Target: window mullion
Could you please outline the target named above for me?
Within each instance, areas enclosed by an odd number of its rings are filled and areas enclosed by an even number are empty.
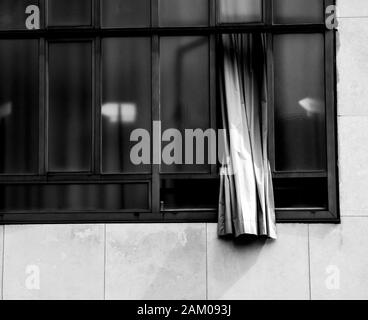
[[[328,185],[328,202],[329,210],[334,217],[338,217],[337,196],[338,196],[337,189],[337,161],[336,142],[337,138],[336,131],[336,110],[335,87],[336,80],[335,79],[335,63],[331,63],[331,61],[335,61],[335,31],[325,31],[325,79],[326,113],[326,123],[327,145],[327,163]]]
[[[209,0],[209,25],[212,27],[216,26],[217,20],[217,1],[215,0]]]
[[[158,35],[154,35],[152,38],[152,88],[152,121],[160,121],[161,117],[160,116],[160,71],[159,60],[160,40]],[[160,165],[155,163],[153,160],[152,169],[152,198],[151,196],[152,204],[152,213],[160,213]],[[161,154],[161,150],[155,150],[153,149],[155,145],[153,131],[152,134],[151,145],[152,151],[151,153],[154,159],[157,152]]]
[[[39,120],[39,166],[38,171],[39,175],[45,175],[46,171],[45,161],[46,159],[46,122],[45,120],[46,112],[45,108],[46,104],[45,102],[46,98],[46,43],[45,38],[40,38],[39,43],[39,112],[38,116]]]
[[[272,172],[276,171],[275,170],[275,133],[274,110],[274,79],[273,56],[273,36],[270,32],[266,36],[267,45],[266,48],[267,78],[267,97],[268,101],[267,105],[268,111],[267,109],[268,115],[268,128],[269,126],[268,135],[269,140],[268,143],[269,159]]]
[[[158,27],[159,25],[159,0],[151,0],[151,26],[154,27]]]
[[[266,25],[272,25],[273,23],[273,0],[263,0],[263,13],[264,21]]]
[[[94,174],[100,174],[101,168],[101,114],[101,97],[102,87],[101,64],[101,55],[102,51],[101,46],[101,38],[97,37],[95,41],[94,60],[94,91],[95,89],[94,98],[94,102],[93,123],[94,127],[93,134],[93,140],[94,144],[93,153],[94,158],[93,165],[93,170]]]

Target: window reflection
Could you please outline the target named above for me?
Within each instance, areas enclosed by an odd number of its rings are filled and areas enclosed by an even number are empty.
[[[0,40],[0,147],[0,173],[14,174],[29,173],[33,173],[37,171],[38,163],[38,40],[28,40],[18,39],[16,40]]]
[[[22,30],[26,29],[25,22],[27,17],[25,13],[26,8],[30,5],[37,5],[40,3],[36,0],[0,0],[0,30]]]
[[[92,24],[92,5],[91,0],[48,0],[48,25],[53,26],[88,26]]]
[[[150,21],[151,7],[150,0],[101,0],[102,16],[102,26],[107,28],[122,27],[146,27],[150,25]]]
[[[150,172],[150,165],[134,165],[130,159],[130,152],[136,142],[130,140],[130,135],[134,129],[141,128],[150,132],[151,128],[151,51],[150,38],[141,37],[143,38],[109,38],[103,39],[102,46],[103,53],[102,58],[102,104],[101,108],[102,120],[102,171],[105,173],[133,173]]]
[[[219,22],[224,23],[239,23],[262,22],[262,0],[219,0]]]
[[[275,23],[319,23],[323,22],[324,12],[324,0],[273,0],[273,9],[274,19]]]
[[[91,167],[92,149],[92,54],[91,56],[92,47],[90,42],[58,43],[54,42],[49,44],[49,120],[48,131],[49,171],[64,172],[90,171]]]
[[[274,39],[275,83],[275,128],[276,170],[284,171],[317,170],[324,170],[326,166],[326,140],[324,76],[324,39],[322,34],[289,34],[285,35],[276,35]]]
[[[119,122],[126,123],[133,123],[136,121],[137,117],[137,107],[135,103],[106,103],[102,105],[102,116],[106,117],[111,123],[115,123]]]
[[[160,76],[161,74],[160,88],[162,131],[172,128],[180,130],[183,138],[185,136],[184,129],[200,129],[205,130],[211,127],[210,120],[209,85],[209,46],[207,37],[185,36],[181,37],[162,37],[160,51]],[[209,165],[186,165],[174,164],[170,165],[162,164],[162,172],[207,172],[210,170]],[[162,148],[171,143],[172,143],[180,148],[179,139],[171,139],[174,141],[163,143]],[[204,159],[208,159],[207,145],[205,149]]]
[[[105,210],[114,211],[118,210],[139,209],[145,210],[149,208],[149,203],[148,184],[142,183],[116,184],[108,183],[110,184],[68,184],[28,185],[12,185],[0,186],[0,211],[7,211],[45,210],[52,211],[88,211]]]
[[[160,0],[160,25],[165,26],[203,26],[208,25],[209,17],[209,0]]]

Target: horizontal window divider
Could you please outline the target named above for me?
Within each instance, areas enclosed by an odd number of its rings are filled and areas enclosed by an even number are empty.
[[[91,215],[93,216],[97,214],[125,214],[127,213],[136,215],[142,213],[151,213],[151,209],[133,209],[111,210],[46,210],[42,209],[44,210],[35,210],[19,211],[13,210],[15,211],[6,210],[8,211],[1,211],[0,209],[0,215],[9,214],[27,215],[30,214],[51,214],[55,215],[66,214],[76,214]]]
[[[29,212],[23,214],[14,212],[10,213],[0,213],[0,224],[30,224],[43,223],[47,224],[64,223],[90,223],[92,218],[95,223],[138,223],[142,222],[149,223],[158,223],[167,222],[178,223],[182,222],[189,223],[216,223],[218,215],[216,211],[197,212],[181,211],[159,213],[145,212],[141,210],[138,212],[130,212],[92,212],[84,213],[78,212],[40,213],[39,211]],[[282,211],[276,210],[276,217],[277,223],[332,223],[340,224],[340,219],[332,213],[328,211],[321,211],[317,212],[307,211]]]
[[[19,183],[17,184],[24,183],[43,182],[47,181],[47,180],[46,176],[34,175],[10,175],[12,176],[6,175],[0,175],[0,184],[2,184]]]
[[[273,178],[277,178],[275,179],[282,178],[326,178],[328,177],[328,173],[324,171],[317,171],[315,172],[275,172],[272,174]]]
[[[121,180],[125,181],[134,180],[145,180],[149,181],[151,178],[151,174],[147,173],[147,174],[108,174],[94,175],[95,174],[88,175],[51,175],[47,176],[47,182],[56,181],[88,181],[86,182],[93,181],[105,182],[108,181],[117,181]]]
[[[103,174],[99,176],[101,180],[105,181],[122,180],[151,180],[152,176],[152,174],[150,173],[144,173],[140,174]]]
[[[151,182],[151,176],[136,176],[132,177],[122,176],[115,177],[54,177],[50,178],[40,177],[16,177],[4,179],[0,178],[0,185],[14,184],[23,185],[21,184],[33,185],[62,184],[119,184],[124,184],[145,183],[147,184]]]
[[[283,212],[289,212],[293,211],[296,212],[307,211],[311,212],[324,211],[328,209],[325,207],[302,207],[300,208],[276,208],[276,211]]]
[[[219,174],[203,173],[161,173],[160,175],[160,179],[179,179],[177,180],[184,179],[191,179],[196,180],[194,179],[199,179],[203,180],[204,179],[217,179],[220,177]]]
[[[213,208],[190,208],[180,209],[174,208],[172,209],[165,209],[160,211],[163,213],[168,213],[168,212],[172,213],[189,212],[217,212],[217,209]]]
[[[277,223],[332,223],[336,223],[336,224],[340,223],[340,219],[338,215],[328,210],[317,211],[313,211],[309,209],[302,211],[292,210],[288,211],[280,210],[276,210],[276,219]]]
[[[45,213],[33,212],[25,214],[13,213],[0,213],[0,224],[32,224],[41,223],[45,224],[66,223],[90,223],[92,218],[95,223],[146,223],[157,223],[168,222],[177,223],[181,222],[190,223],[200,223],[217,222],[217,213],[213,212],[205,212],[201,213],[189,212],[182,212],[177,214],[171,213],[167,213],[163,214],[159,213],[145,212],[141,211],[136,213],[131,212],[121,213],[115,211],[108,214],[99,212],[91,213],[80,213],[76,212],[72,213]]]
[[[95,37],[99,36],[103,37],[124,36],[144,36],[157,34],[160,35],[182,35],[201,34],[255,32],[295,33],[312,32],[323,32],[327,30],[325,24],[321,23],[319,24],[301,24],[279,25],[252,24],[244,25],[238,25],[234,24],[228,25],[209,26],[201,27],[155,27],[133,28],[68,28],[70,27],[34,30],[0,30],[0,38],[36,38],[40,37],[53,38],[57,38],[82,37]]]

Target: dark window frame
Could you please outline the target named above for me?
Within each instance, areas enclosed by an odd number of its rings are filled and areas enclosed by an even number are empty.
[[[217,24],[216,0],[209,0],[209,27],[159,27],[159,0],[151,0],[151,27],[135,28],[101,28],[100,0],[92,0],[92,26],[60,27],[46,27],[47,0],[40,0],[41,20],[41,29],[30,31],[26,30],[0,31],[0,39],[39,39],[39,45],[39,160],[39,172],[35,175],[0,175],[0,185],[12,184],[79,183],[117,183],[148,182],[150,189],[151,212],[57,212],[43,213],[31,211],[14,213],[10,212],[0,212],[0,224],[47,223],[116,222],[217,222],[217,210],[161,210],[160,201],[160,177],[206,179],[218,178],[216,166],[212,166],[210,174],[161,174],[159,165],[152,165],[151,174],[100,174],[101,163],[101,40],[106,37],[142,36],[151,37],[152,88],[151,104],[152,121],[160,119],[159,73],[159,40],[161,36],[204,35],[209,37],[210,73],[210,92],[211,124],[215,124],[217,111],[216,84],[216,35],[223,33],[235,33],[262,32],[267,34],[267,64],[268,74],[273,74],[273,54],[272,50],[273,34],[288,33],[323,33],[325,41],[325,76],[327,143],[327,172],[317,172],[281,173],[273,172],[273,177],[283,179],[295,177],[324,177],[328,179],[328,210],[305,209],[301,210],[277,210],[277,222],[296,223],[339,223],[337,152],[336,73],[336,55],[335,50],[336,30],[328,30],[323,22],[316,24],[289,24],[277,25],[272,23],[272,1],[263,0],[263,23],[235,24]],[[46,173],[47,87],[47,51],[48,41],[92,41],[94,53],[93,58],[93,82],[94,94],[93,109],[92,168],[91,173]],[[273,130],[273,76],[269,76],[268,82],[269,88],[268,96],[270,103],[270,126]],[[274,167],[274,137],[270,129],[270,157],[272,169]],[[335,0],[324,0],[324,8],[335,3]]]

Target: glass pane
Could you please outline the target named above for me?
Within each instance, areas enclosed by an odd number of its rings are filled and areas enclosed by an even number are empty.
[[[241,23],[262,22],[262,0],[218,0],[219,8],[219,23]]]
[[[16,174],[17,173],[37,173],[38,163],[38,40],[19,40],[0,40],[0,147],[0,173]]]
[[[219,189],[219,180],[217,179],[206,180],[192,179],[161,179],[161,210],[172,209],[194,209],[192,208],[201,209],[215,209],[218,207]]]
[[[324,0],[273,0],[273,6],[274,22],[279,24],[290,23],[319,23],[323,22],[324,16]]]
[[[91,43],[87,42],[79,43],[76,42],[72,43],[50,43],[49,48],[49,121],[48,128],[49,171],[89,171],[91,168],[91,156],[92,104],[92,68]]]
[[[102,14],[102,26],[107,28],[122,27],[141,27],[150,26],[151,19],[150,0],[101,0]]]
[[[102,111],[102,163],[104,172],[139,172],[150,171],[150,158],[143,164],[138,165],[131,161],[130,156],[130,151],[138,142],[130,141],[131,132],[136,129],[145,129],[150,135],[151,123],[151,61],[150,38],[111,38],[103,40],[103,76]],[[150,148],[150,139],[148,146]]]
[[[0,187],[0,211],[25,211],[29,210],[62,211],[111,211],[135,209],[140,209],[144,210],[149,209],[149,201],[148,184],[140,183],[130,183],[128,184],[76,184],[42,185],[9,185]]]
[[[0,29],[6,30],[13,29],[19,30],[22,29],[26,29],[26,20],[28,16],[25,12],[26,12],[26,8],[30,5],[38,5],[38,1],[32,0],[0,0]]]
[[[326,209],[328,204],[327,180],[323,178],[287,178],[285,179],[274,179],[275,201],[275,205],[277,209],[288,208],[313,208]]]
[[[160,0],[160,25],[165,26],[186,26],[193,25],[197,26],[204,25],[208,25],[209,17],[209,0]]]
[[[166,37],[161,39],[160,64],[161,83],[160,81],[161,106],[162,131],[169,129],[176,129],[180,131],[182,139],[185,136],[184,129],[200,129],[205,130],[210,127],[209,84],[209,50],[207,37]],[[165,160],[160,169],[164,172],[187,172],[194,171],[209,172],[209,164],[185,165],[180,165],[177,160],[175,164],[166,164],[170,161]],[[185,157],[184,146],[184,140],[174,136],[175,138],[166,137],[171,141],[162,143],[163,151],[163,157],[165,157],[165,147],[168,151],[173,146],[176,151],[168,152],[184,161]],[[208,160],[208,155],[205,151],[204,160]],[[180,158],[180,150],[183,154]],[[204,150],[208,149],[206,144]],[[195,164],[197,159],[193,159]]]
[[[91,0],[48,0],[48,26],[88,26],[92,25],[92,7]]]
[[[275,35],[274,41],[275,95],[275,129],[276,169],[280,171],[321,170],[326,169],[326,142],[324,72],[324,38],[322,34],[290,34],[288,35]]]

